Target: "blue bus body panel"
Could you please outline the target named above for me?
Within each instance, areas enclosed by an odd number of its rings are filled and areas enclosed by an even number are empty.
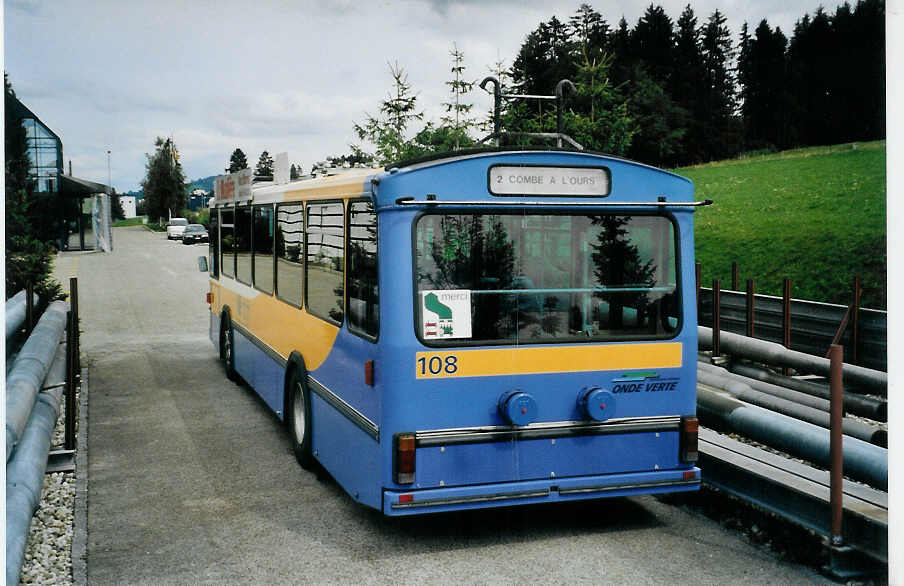
[[[318,396],[312,392],[311,398],[313,429],[312,448],[316,457],[350,496],[359,502],[373,508],[380,508],[382,489],[378,481],[380,477],[379,466],[379,445],[346,417]]]
[[[284,419],[283,406],[283,392],[285,372],[285,368],[278,363],[242,333],[239,329],[235,328],[233,334],[235,349],[235,367],[240,376],[257,392],[268,406],[280,419]]]

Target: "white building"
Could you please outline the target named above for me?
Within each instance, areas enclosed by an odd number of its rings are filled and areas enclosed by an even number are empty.
[[[124,214],[125,218],[133,218],[137,216],[136,197],[127,195],[121,195],[119,198]]]

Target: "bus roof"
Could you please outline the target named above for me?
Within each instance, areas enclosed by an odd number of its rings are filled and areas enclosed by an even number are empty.
[[[538,196],[549,203],[602,200],[613,202],[654,202],[665,196],[669,202],[690,202],[693,197],[693,185],[691,181],[674,173],[633,161],[603,154],[568,150],[510,150],[494,148],[434,155],[382,168],[334,169],[327,175],[297,180],[282,184],[267,182],[252,185],[251,197],[232,201],[211,201],[211,207],[222,207],[233,204],[288,202],[328,198],[348,198],[373,196],[378,209],[395,206],[399,197],[421,199],[427,195],[443,200],[460,200],[484,199],[500,201],[504,198],[488,194],[488,174],[491,167],[501,165],[566,169],[588,167],[607,169],[611,183],[607,194],[599,196],[574,196],[547,194]],[[521,199],[538,199],[527,194],[506,198],[510,203]],[[372,184],[379,184],[378,189],[372,189]]]

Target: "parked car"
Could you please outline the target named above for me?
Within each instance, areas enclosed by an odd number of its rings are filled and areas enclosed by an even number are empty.
[[[190,224],[184,228],[182,235],[183,244],[188,244],[196,242],[204,242],[208,241],[208,233],[204,226],[200,224]]]
[[[167,239],[181,239],[185,227],[189,225],[187,219],[183,218],[171,218],[166,227],[167,235]]]

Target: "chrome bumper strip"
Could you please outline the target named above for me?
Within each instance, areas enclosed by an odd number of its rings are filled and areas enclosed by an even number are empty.
[[[566,421],[537,423],[522,427],[508,426],[493,426],[437,430],[419,431],[415,433],[417,447],[447,446],[451,445],[554,438],[646,432],[659,432],[680,431],[680,416],[663,416],[661,417],[626,418],[600,422]]]
[[[582,494],[598,492],[604,492],[620,490],[641,489],[646,489],[664,487],[691,485],[700,484],[701,480],[698,478],[693,480],[667,481],[660,482],[617,485],[604,485],[584,487],[579,487],[559,490],[559,494],[563,495],[576,494]]]
[[[427,499],[405,503],[392,503],[390,508],[397,509],[463,504],[479,503],[513,499],[542,497],[546,497],[550,495],[550,489],[506,493],[501,493],[468,497],[456,497]]]
[[[314,378],[309,375],[307,377],[310,390],[316,394],[356,425],[376,441],[380,442],[380,434],[378,426],[331,391]]]

